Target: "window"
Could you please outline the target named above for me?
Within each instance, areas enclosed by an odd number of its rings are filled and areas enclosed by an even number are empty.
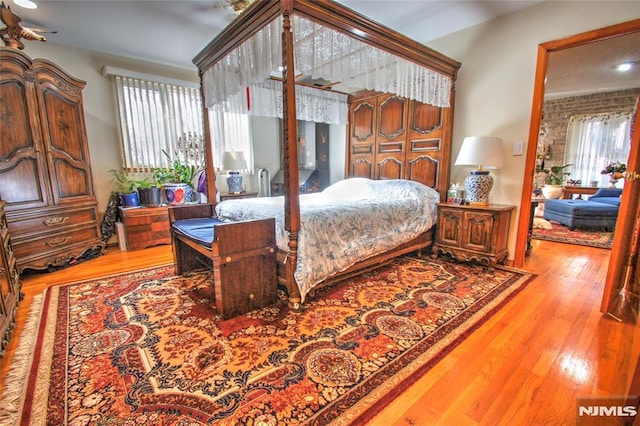
[[[204,164],[204,137],[202,117],[202,105],[199,87],[195,86],[167,83],[120,75],[114,75],[122,134],[123,167],[130,172],[149,172],[156,168],[169,167],[173,159],[176,155],[197,166]],[[170,156],[171,160],[164,155],[163,150]]]
[[[213,144],[213,154],[214,168],[220,170],[224,170],[222,162],[223,156],[225,151],[234,151],[243,153],[247,164],[247,169],[241,171],[251,174],[254,170],[254,166],[251,130],[249,116],[246,114],[231,112],[224,112],[219,108],[213,108],[210,112],[210,119]]]
[[[631,114],[627,113],[609,113],[611,114],[588,115],[573,116],[569,121],[567,132],[567,142],[565,148],[565,163],[571,164],[571,179],[582,181],[582,185],[587,186],[592,181],[598,182],[598,186],[608,186],[608,177],[600,173],[609,163],[619,161],[626,164],[630,151],[630,136]]]

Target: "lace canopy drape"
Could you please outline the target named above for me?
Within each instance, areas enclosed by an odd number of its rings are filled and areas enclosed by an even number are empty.
[[[292,22],[294,37],[294,53],[296,73],[302,73],[313,78],[322,78],[332,81],[339,81],[348,87],[394,93],[400,96],[440,107],[448,107],[452,81],[450,77],[414,63],[362,42],[336,30],[331,29],[300,16],[294,16]],[[276,73],[282,62],[282,51],[281,36],[283,28],[281,19],[275,19],[203,73],[203,81],[206,106],[210,108],[235,96],[241,96],[248,86],[251,91],[261,90],[259,85]],[[326,110],[337,104],[334,99],[315,100],[314,110]],[[258,105],[259,97],[251,100],[251,108],[268,108],[277,105],[277,101],[269,100],[269,106]],[[239,108],[237,98],[225,108]],[[329,103],[325,106],[319,106],[325,102]]]
[[[222,111],[226,113],[236,113],[264,117],[275,117],[282,118],[283,105],[282,92],[282,82],[274,80],[268,80],[249,86],[246,90],[242,90],[233,95],[225,101],[212,106],[213,111]],[[296,88],[296,119],[313,122],[333,124],[346,124],[348,113],[347,95],[299,85]]]

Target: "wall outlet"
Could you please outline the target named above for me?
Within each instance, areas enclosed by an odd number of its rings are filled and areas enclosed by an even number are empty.
[[[513,143],[513,156],[518,156],[523,155],[524,151],[524,142],[522,141],[517,141]]]

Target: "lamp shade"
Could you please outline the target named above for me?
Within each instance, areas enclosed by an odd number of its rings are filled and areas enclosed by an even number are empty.
[[[465,138],[455,163],[455,165],[479,167],[477,169],[499,169],[503,167],[502,138],[483,136]]]
[[[247,167],[243,152],[237,151],[227,151],[223,153],[223,157],[222,161],[224,170],[234,170],[232,171],[241,170],[245,170]]]
[[[502,143],[502,139],[494,137],[481,136],[479,137],[467,137],[465,138],[455,163],[455,165],[472,166],[476,167],[465,180],[465,191],[467,203],[478,205],[488,205],[490,192],[493,185],[493,180],[488,171],[483,169],[498,169],[503,167]]]

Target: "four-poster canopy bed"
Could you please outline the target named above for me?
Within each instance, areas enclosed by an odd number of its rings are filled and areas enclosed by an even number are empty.
[[[285,175],[283,224],[288,236],[287,249],[280,248],[278,270],[280,282],[286,285],[292,306],[298,306],[303,298],[295,278],[301,223],[301,210],[298,177],[296,102],[296,76],[301,74],[316,79],[321,78],[361,90],[349,95],[349,130],[346,175],[376,179],[403,179],[417,181],[436,190],[435,201],[444,199],[449,182],[449,173],[454,86],[459,63],[402,35],[380,25],[337,3],[326,0],[269,0],[254,2],[193,59],[200,73],[206,117],[208,108],[214,108],[240,92],[260,85],[276,76],[281,81],[283,170]],[[429,246],[433,237],[433,230],[427,230],[392,248],[362,260],[323,281],[332,281],[402,254]],[[205,136],[207,143],[207,175],[209,194],[216,194],[210,123],[205,119]],[[181,219],[190,216],[180,213]]]

